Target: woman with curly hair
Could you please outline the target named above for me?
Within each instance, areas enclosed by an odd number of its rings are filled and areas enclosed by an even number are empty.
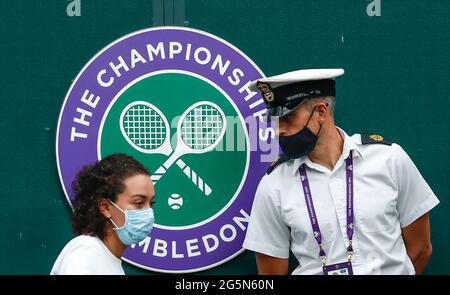
[[[140,163],[130,156],[123,154],[113,154],[92,165],[84,167],[78,174],[72,186],[75,197],[73,204],[72,225],[74,232],[77,236],[66,245],[57,258],[51,271],[54,275],[81,274],[122,275],[124,274],[120,259],[127,245],[135,244],[146,238],[153,228],[154,216],[152,206],[154,202],[154,188],[148,170]]]

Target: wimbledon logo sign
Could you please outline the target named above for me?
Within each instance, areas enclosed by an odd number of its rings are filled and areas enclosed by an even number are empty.
[[[123,260],[145,269],[162,272],[193,272],[210,268],[227,261],[241,253],[254,194],[259,180],[273,155],[264,160],[263,152],[269,151],[273,129],[265,127],[262,120],[265,110],[261,96],[249,89],[249,82],[264,76],[260,69],[238,49],[220,38],[198,30],[173,27],[160,27],[136,32],[123,37],[109,45],[88,62],[76,78],[67,94],[59,117],[56,148],[58,169],[62,186],[70,203],[75,199],[70,185],[81,167],[114,153],[127,153],[142,162],[151,172],[157,197],[154,207],[156,222],[154,229],[146,239],[126,249]]]

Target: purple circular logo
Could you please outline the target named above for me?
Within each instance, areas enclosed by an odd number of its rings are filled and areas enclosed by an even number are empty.
[[[261,70],[241,51],[224,40],[203,31],[179,27],[159,27],[134,32],[115,41],[102,50],[88,62],[75,79],[66,96],[59,117],[56,145],[56,156],[60,181],[70,204],[75,198],[70,186],[80,168],[112,153],[121,152],[132,155],[151,170],[158,202],[154,205],[156,224],[150,235],[142,241],[127,248],[123,257],[125,261],[145,269],[161,272],[193,272],[207,269],[225,262],[240,254],[257,185],[267,166],[263,153],[268,151],[268,135],[262,120],[265,110],[261,95],[249,89],[250,82],[264,76]]]

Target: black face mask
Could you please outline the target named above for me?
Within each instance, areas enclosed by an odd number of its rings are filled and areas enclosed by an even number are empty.
[[[296,133],[292,135],[286,136],[279,136],[279,144],[284,155],[292,159],[296,159],[301,157],[307,154],[313,150],[316,144],[322,125],[320,127],[316,136],[307,126],[314,112],[314,109],[311,114],[305,127]]]

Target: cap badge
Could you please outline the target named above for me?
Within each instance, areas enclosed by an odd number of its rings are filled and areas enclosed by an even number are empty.
[[[270,84],[262,83],[258,81],[257,83],[257,87],[262,93],[265,100],[270,103],[274,101],[275,99],[274,94],[271,90]]]

